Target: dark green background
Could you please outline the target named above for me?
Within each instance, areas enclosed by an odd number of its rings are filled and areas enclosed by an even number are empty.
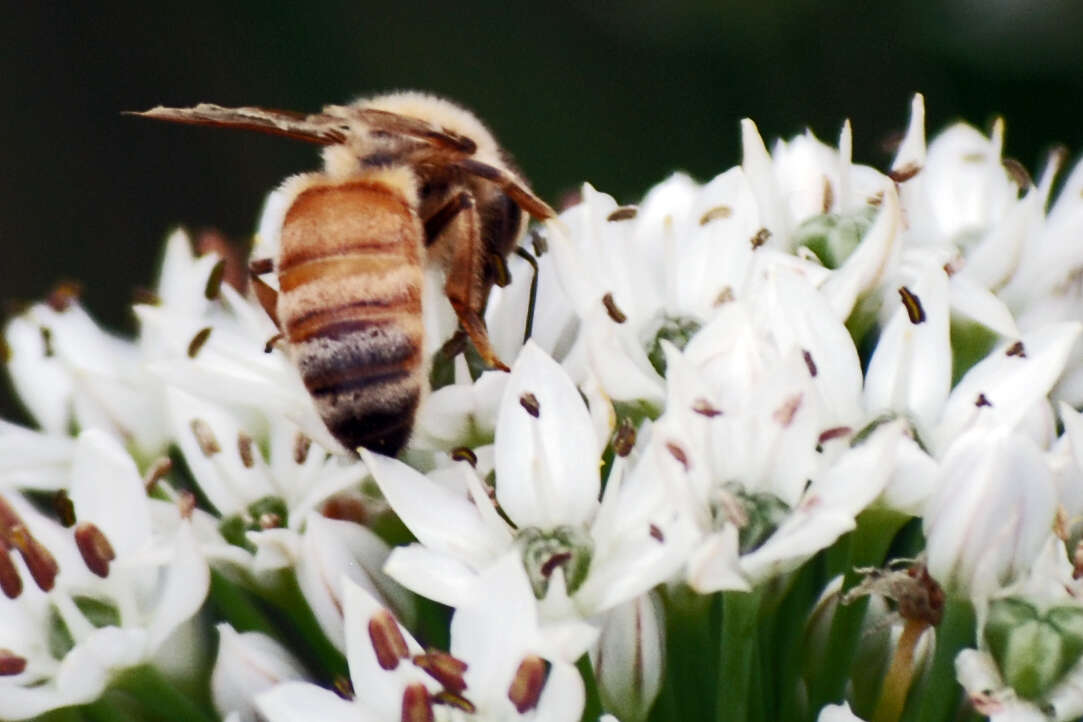
[[[1007,118],[1007,152],[1033,170],[1053,143],[1065,143],[1075,159],[1083,146],[1083,59],[1079,38],[1083,3],[967,0],[950,3],[696,2],[456,2],[208,3],[201,0],[172,6],[132,3],[61,8],[28,3],[8,9],[0,26],[0,84],[7,106],[0,119],[0,299],[35,299],[61,278],[82,280],[89,309],[114,329],[132,330],[127,304],[136,285],[151,285],[163,235],[174,225],[218,228],[238,239],[251,233],[265,193],[288,174],[316,166],[315,149],[275,138],[153,123],[119,115],[120,110],[205,101],[309,110],[392,88],[419,88],[446,95],[476,110],[514,155],[541,195],[554,202],[584,179],[628,202],[676,168],[705,179],[739,161],[738,119],[752,116],[767,139],[799,132],[806,125],[832,143],[845,116],[854,122],[856,161],[885,166],[884,140],[905,127],[911,93],[925,92],[930,129],[961,117],[986,128],[998,112]],[[8,389],[0,393],[0,414],[17,416]]]

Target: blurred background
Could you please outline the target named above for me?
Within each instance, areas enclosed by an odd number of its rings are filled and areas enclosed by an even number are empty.
[[[953,0],[949,2],[819,2],[814,0],[525,2],[491,0],[289,3],[188,1],[171,9],[134,2],[53,8],[48,2],[23,4],[0,26],[0,87],[9,107],[0,118],[0,297],[7,310],[44,295],[61,278],[80,281],[88,309],[109,328],[130,334],[135,328],[128,308],[134,288],[153,286],[162,241],[171,228],[217,229],[240,243],[253,231],[265,194],[287,175],[317,166],[316,148],[267,136],[163,124],[119,115],[119,111],[208,101],[316,111],[324,104],[400,88],[424,89],[448,96],[477,111],[518,161],[538,192],[555,204],[585,179],[624,202],[634,202],[650,186],[678,168],[704,180],[740,161],[738,119],[753,117],[767,141],[810,129],[833,145],[844,117],[853,121],[855,161],[884,168],[891,160],[884,143],[906,126],[912,92],[925,93],[929,131],[961,118],[987,130],[998,113],[1007,120],[1006,152],[1036,173],[1053,144],[1065,144],[1074,162],[1083,150],[1083,53],[1078,52],[1083,5],[1075,0]],[[6,385],[0,391],[0,416],[25,420]]]

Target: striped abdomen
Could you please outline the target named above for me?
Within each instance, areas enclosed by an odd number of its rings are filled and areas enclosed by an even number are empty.
[[[277,266],[279,283],[278,316],[294,359],[327,427],[341,443],[351,450],[361,446],[393,456],[408,440],[424,383],[422,357],[422,228],[416,213],[396,187],[368,178],[339,184],[313,186],[298,194],[285,217]]]

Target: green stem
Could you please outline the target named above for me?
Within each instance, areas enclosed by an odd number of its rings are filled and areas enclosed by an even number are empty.
[[[578,661],[576,666],[584,682],[586,697],[583,714],[581,718],[583,722],[592,722],[600,717],[603,712],[603,708],[592,664],[588,655],[584,654]]]
[[[822,558],[818,554],[799,569],[789,591],[777,609],[769,629],[769,636],[765,636],[761,642],[763,650],[768,650],[767,663],[770,667],[766,671],[769,687],[774,691],[765,697],[766,707],[765,718],[777,720],[794,720],[802,718],[799,712],[799,680],[802,669],[802,660],[805,647],[805,627],[823,584]]]
[[[816,714],[826,704],[836,703],[842,700],[860,638],[861,629],[868,606],[868,598],[862,598],[848,605],[839,604],[832,620],[827,642],[822,658],[827,661],[810,681],[809,690],[810,709]],[[849,590],[860,581],[861,575],[854,570],[859,567],[881,566],[893,538],[909,518],[896,512],[881,510],[867,510],[859,516],[857,528],[842,543],[849,545],[849,561],[845,567],[843,591]]]
[[[905,623],[902,633],[896,646],[896,650],[888,672],[885,677],[872,722],[897,722],[902,714],[913,680],[915,648],[920,638],[929,625],[925,620],[908,619]]]
[[[724,592],[720,659],[717,690],[718,705],[716,711],[719,722],[746,722],[763,711],[762,699],[755,699],[755,690],[759,688],[758,633],[757,629],[761,592]]]
[[[651,722],[659,722],[703,720],[713,718],[714,690],[717,679],[716,660],[718,635],[711,632],[711,621],[714,596],[701,596],[680,585],[665,593],[666,635],[665,673],[662,688],[649,716]]]
[[[285,636],[288,647],[298,653],[309,667],[315,671],[327,682],[347,675],[347,666],[345,657],[325,635],[299,587],[294,573],[284,573],[277,586],[265,597],[277,610],[279,637]]]
[[[219,616],[229,623],[239,632],[259,631],[273,638],[277,635],[275,625],[251,599],[246,592],[217,571],[212,571],[211,576],[210,600],[218,612]]]
[[[953,719],[959,706],[961,689],[956,679],[954,661],[959,652],[968,647],[975,645],[976,629],[976,617],[974,607],[969,600],[949,597],[945,605],[943,620],[936,630],[936,647],[931,667],[927,676],[927,683],[918,700],[914,714],[908,714],[906,718],[922,722],[941,722]]]
[[[211,722],[212,719],[203,708],[193,703],[189,697],[178,690],[153,667],[146,665],[125,672],[116,679],[113,686],[131,696],[150,713],[152,719],[174,722]]]

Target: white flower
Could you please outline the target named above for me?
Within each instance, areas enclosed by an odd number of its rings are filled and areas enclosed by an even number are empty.
[[[513,527],[502,518],[472,471],[462,469],[470,497],[459,494],[395,461],[362,450],[362,456],[389,502],[421,543],[394,550],[385,569],[391,576],[421,595],[457,607],[475,577],[513,546],[518,546],[539,599],[551,594],[548,604],[553,614],[589,617],[643,593],[678,570],[691,536],[655,478],[633,474],[623,481],[625,461],[619,460],[611,471],[604,496],[599,502],[601,449],[587,408],[562,368],[529,342],[515,364],[501,403],[495,448],[496,500]]]
[[[331,692],[305,683],[284,683],[256,697],[259,710],[271,722],[319,718],[325,720],[381,720],[411,718],[427,713],[430,719],[446,721],[529,719],[557,722],[580,719],[585,698],[582,681],[564,654],[581,655],[586,647],[568,650],[556,648],[539,625],[529,584],[515,555],[507,555],[478,579],[478,584],[452,618],[450,653],[423,651],[417,643],[374,598],[348,580],[343,581],[350,680],[357,696],[349,702]],[[438,694],[448,704],[433,704]],[[551,665],[546,677],[542,659]]]
[[[232,713],[236,713],[238,722],[256,722],[257,718],[254,702],[255,696],[283,682],[302,679],[306,676],[300,664],[287,649],[269,636],[256,632],[237,633],[229,624],[221,623],[216,626],[219,634],[219,648],[211,678],[211,690],[216,710],[224,717]]]

